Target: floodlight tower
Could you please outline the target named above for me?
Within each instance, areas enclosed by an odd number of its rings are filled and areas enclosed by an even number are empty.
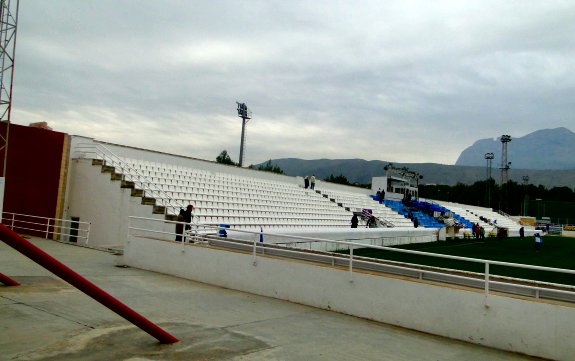
[[[508,162],[507,144],[512,141],[511,140],[511,136],[509,135],[502,135],[500,139],[502,146],[501,168],[501,185],[507,183],[508,179],[508,172],[510,168],[511,162]]]
[[[246,135],[245,130],[247,122],[251,119],[251,111],[249,111],[245,103],[236,102],[237,104],[237,108],[238,116],[242,118],[242,129],[241,138],[240,151],[238,167],[243,167],[243,160],[245,145],[245,137]]]
[[[527,214],[527,205],[529,198],[526,189],[529,182],[529,177],[528,175],[524,175],[522,178],[523,182],[523,191],[524,195],[523,206],[523,211],[522,213],[525,217]]]
[[[508,173],[511,163],[507,161],[507,145],[511,140],[511,135],[502,135],[500,139],[502,145],[501,170],[501,189],[500,187],[501,194],[499,204],[499,209],[507,212],[508,200]]]
[[[16,35],[18,16],[19,0],[0,0],[0,122],[6,122],[5,132],[0,135],[0,150],[4,155],[4,163],[2,169],[2,177],[6,176],[7,153],[12,100],[12,94],[14,74],[14,67],[16,43]]]
[[[486,168],[487,182],[486,187],[487,185],[487,207],[491,207],[491,192],[492,166],[492,162],[494,158],[494,153],[490,152],[485,154],[484,158],[485,158],[487,163]]]
[[[490,152],[489,153],[485,153],[484,159],[485,158],[487,162],[486,167],[486,174],[487,180],[491,179],[492,177],[491,173],[492,165],[492,161],[494,158],[494,153]]]

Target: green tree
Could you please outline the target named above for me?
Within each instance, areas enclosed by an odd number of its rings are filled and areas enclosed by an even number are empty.
[[[329,174],[331,175],[325,179],[325,181],[333,183],[348,185],[351,185],[348,180],[345,176],[341,174],[337,176],[334,177],[333,174]]]
[[[259,166],[258,169],[258,170],[275,173],[280,174],[284,174],[283,170],[278,166],[276,165],[272,165],[271,160],[271,159],[264,164]]]
[[[217,163],[224,164],[233,165],[237,165],[236,163],[232,161],[227,151],[228,150],[224,150],[217,156],[216,161]]]

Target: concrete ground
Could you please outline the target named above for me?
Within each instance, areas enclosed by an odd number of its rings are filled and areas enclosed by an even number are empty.
[[[137,269],[116,267],[121,263],[121,257],[107,252],[33,238],[32,242],[181,340],[173,345],[161,345],[152,337],[6,245],[0,241],[0,272],[22,284],[15,287],[0,286],[0,360],[299,360],[490,360],[536,360],[529,357],[426,334],[288,302],[254,295]]]

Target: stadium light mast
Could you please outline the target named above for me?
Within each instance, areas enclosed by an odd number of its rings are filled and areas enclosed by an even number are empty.
[[[494,158],[494,153],[490,152],[489,153],[485,153],[484,158],[485,158],[487,163],[486,165],[487,187],[487,206],[491,208],[491,183],[492,175],[491,171],[492,167],[492,162]]]
[[[485,158],[487,162],[486,167],[486,176],[487,180],[488,180],[492,178],[491,171],[492,165],[492,161],[494,158],[494,153],[488,152],[490,153],[485,153],[484,159]]]
[[[523,191],[524,195],[523,206],[523,215],[526,216],[527,214],[527,205],[529,197],[526,190],[527,186],[529,182],[529,177],[528,175],[524,175],[522,178],[523,182]]]
[[[19,0],[0,0],[0,122],[6,122],[5,133],[0,135],[0,152],[4,154],[4,161],[1,177],[6,177],[7,153],[8,149],[9,129],[11,118],[13,84],[17,26],[18,18]]]
[[[501,185],[502,185],[508,182],[508,172],[510,168],[511,162],[508,162],[508,158],[507,145],[511,140],[511,136],[509,135],[502,135],[500,139],[500,140],[502,144],[502,149],[501,168],[500,166],[501,172]]]
[[[238,167],[243,167],[243,160],[245,147],[246,127],[247,122],[251,119],[251,111],[249,111],[245,103],[240,103],[236,101],[237,107],[238,116],[242,118],[242,131],[241,136],[240,151]]]
[[[508,162],[508,158],[507,147],[508,143],[511,142],[511,135],[502,135],[500,139],[502,145],[501,170],[501,185],[500,210],[507,211],[507,207],[508,203],[507,199],[508,197],[508,173],[510,168],[511,162]]]

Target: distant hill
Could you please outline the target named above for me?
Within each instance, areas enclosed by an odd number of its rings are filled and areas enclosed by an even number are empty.
[[[508,145],[508,161],[512,162],[512,168],[523,169],[575,169],[575,133],[566,128],[557,128],[553,129],[545,129],[539,130],[519,138],[512,138],[512,140]],[[455,164],[462,166],[480,166],[485,165],[484,154],[490,152],[494,153],[495,157],[493,164],[499,167],[501,163],[501,155],[502,145],[498,137],[495,139],[482,139],[477,141],[471,146],[465,149],[461,154]]]
[[[382,168],[390,162],[377,160],[369,161],[361,159],[328,159],[306,160],[294,158],[271,159],[272,164],[279,166],[287,176],[297,176],[314,175],[320,179],[324,179],[332,175],[336,176],[343,174],[351,183],[370,184],[373,177],[386,175]],[[448,165],[429,163],[393,163],[398,167],[407,167],[423,175],[422,184],[442,184],[453,185],[457,183],[471,184],[475,182],[486,178],[486,166],[470,166]],[[537,185],[541,184],[547,187],[566,186],[572,188],[575,183],[575,169],[567,170],[550,170],[516,169],[512,167],[509,172],[509,178],[521,184],[523,176],[529,176],[529,183]],[[498,166],[494,163],[492,170],[493,178],[499,182],[500,176]]]

